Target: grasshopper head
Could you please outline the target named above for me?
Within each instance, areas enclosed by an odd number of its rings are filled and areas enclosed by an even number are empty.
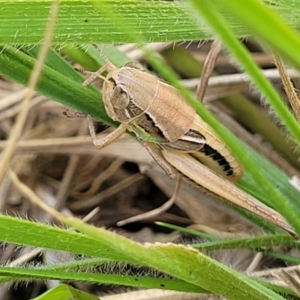
[[[131,68],[125,66],[112,71],[107,75],[103,84],[103,97],[105,108],[107,113],[113,120],[121,122],[129,123],[142,114],[145,111],[139,107],[136,102],[134,82],[129,82],[133,80],[132,79]]]

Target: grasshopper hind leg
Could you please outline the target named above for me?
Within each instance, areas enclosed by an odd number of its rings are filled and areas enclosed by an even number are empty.
[[[140,141],[145,148],[155,161],[166,173],[171,179],[173,179],[177,176],[178,172],[161,156],[159,149],[156,148],[152,143],[148,143],[143,141]]]

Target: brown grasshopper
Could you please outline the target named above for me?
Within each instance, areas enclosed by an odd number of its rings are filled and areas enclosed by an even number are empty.
[[[171,178],[175,178],[178,171],[206,190],[259,216],[293,234],[293,230],[280,214],[260,202],[231,183],[241,178],[243,172],[241,167],[228,148],[218,137],[211,127],[200,118],[192,107],[188,104],[177,90],[154,75],[146,71],[139,65],[135,63],[129,63],[122,67],[118,67],[109,62],[93,74],[84,82],[85,87],[99,77],[103,80],[102,90],[104,103],[107,114],[115,121],[121,122],[119,127],[103,138],[97,140],[92,118],[88,116],[89,127],[93,142],[97,149],[105,147],[121,136],[127,130],[133,132],[155,160]],[[109,73],[105,76],[101,75],[105,72]]]

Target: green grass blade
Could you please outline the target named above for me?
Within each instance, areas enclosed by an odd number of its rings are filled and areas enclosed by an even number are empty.
[[[57,227],[53,227],[46,225],[4,215],[0,215],[0,233],[1,241],[14,244],[45,248],[60,251],[67,251],[76,254],[82,254],[92,256],[96,256],[97,253],[101,253],[102,257],[112,259],[119,261],[125,261],[125,256],[114,256],[115,252],[112,251],[106,255],[106,247],[102,248],[98,243],[80,234],[73,231],[68,231]]]
[[[246,71],[261,91],[273,105],[274,103],[277,108],[276,112],[285,119],[290,119],[286,124],[292,135],[300,141],[300,134],[299,125],[291,114],[284,105],[276,92],[270,84],[264,77],[259,69],[252,60],[249,54],[236,38],[223,18],[211,1],[204,1],[200,4],[195,0],[191,0],[195,6],[206,20],[219,36],[222,41],[239,63]],[[253,161],[254,158],[259,158],[259,156],[254,154],[249,147],[244,146],[240,147],[238,141],[234,141],[230,134],[223,136],[219,125],[214,120],[210,121],[206,116],[206,112],[203,113],[199,112],[202,117],[210,124],[214,123],[213,127],[226,141],[230,141],[228,144],[250,174],[251,174],[252,180],[256,181],[258,186],[263,190],[265,195],[271,199],[274,204],[278,209],[295,228],[298,234],[300,234],[300,221],[294,207],[289,204],[286,197],[278,191],[277,187],[268,180],[268,174],[269,170],[264,168],[258,161]],[[244,179],[243,183],[247,184],[247,180]],[[297,193],[294,190],[293,194]]]
[[[87,88],[82,86],[82,76],[77,72],[60,57],[52,52],[48,57],[47,61],[48,65],[44,66],[37,88],[37,91],[50,98],[75,109],[82,112],[86,112],[90,113],[107,124],[113,125],[115,124],[107,115],[105,111],[100,92],[96,88],[92,87]],[[0,58],[0,73],[13,80],[21,84],[26,86],[35,61],[31,54],[27,54],[12,47],[7,46],[0,49],[1,53]]]
[[[45,269],[42,267],[33,268],[28,266],[25,268],[1,267],[0,265],[0,274],[3,278],[0,282],[4,283],[6,278],[10,281],[12,280],[17,281],[26,281],[36,279],[46,279],[75,281],[79,281],[94,284],[92,283],[101,284],[112,284],[128,286],[138,288],[160,288],[185,292],[194,292],[203,293],[208,291],[196,286],[177,279],[157,278],[150,277],[146,275],[143,276],[139,275],[132,275],[123,273],[121,274],[103,274],[101,270],[96,272],[84,271],[59,270],[51,268]],[[109,267],[113,269],[113,265]],[[156,273],[153,270],[152,273]]]
[[[55,45],[78,44],[89,44],[95,41],[99,43],[113,43],[132,42],[120,27],[107,17],[106,12],[111,11],[118,16],[130,21],[132,26],[143,39],[149,42],[193,40],[212,39],[214,35],[201,20],[201,28],[197,25],[193,16],[180,1],[143,1],[137,0],[123,1],[121,6],[119,0],[101,1],[102,10],[94,10],[93,1],[61,0],[60,5],[59,19],[53,41]],[[51,0],[40,0],[25,1],[11,0],[9,1],[1,1],[0,20],[1,33],[0,44],[5,45],[9,44],[20,45],[39,44],[43,39]],[[300,28],[299,16],[299,7],[292,1],[278,1],[273,1],[275,10],[295,28]],[[224,17],[234,30],[237,36],[246,36],[250,34],[249,29],[229,14],[225,13]],[[231,1],[234,5],[236,1]]]
[[[268,45],[273,51],[278,52],[287,59],[298,69],[300,69],[299,49],[300,45],[300,41],[299,34],[288,25],[287,21],[292,20],[288,14],[288,10],[292,14],[294,9],[299,15],[300,9],[299,2],[292,3],[292,1],[274,1],[275,7],[273,5],[268,5],[262,1],[255,0],[239,1],[239,2],[232,0],[224,0],[218,1],[218,5],[222,5],[226,10],[228,12],[234,14],[245,27],[249,28],[250,33],[262,41],[264,45]],[[275,6],[280,8],[282,12],[286,11],[285,15],[276,13]],[[283,4],[287,7],[282,7]]]
[[[107,11],[113,11],[122,18],[127,19],[140,35],[148,41],[166,41],[199,40],[208,35],[204,27],[200,32],[194,21],[185,11],[180,2],[154,1],[141,1],[137,0],[123,1],[121,6],[119,0],[105,1],[101,1],[101,9],[96,11],[92,1],[60,0],[60,8],[56,30],[53,43],[57,45],[74,44],[89,44],[96,40],[99,43],[117,43],[128,42],[128,37],[123,32],[106,14]],[[48,19],[49,11],[51,0],[39,1],[1,1],[0,20],[1,33],[0,42],[1,45],[10,44],[21,45],[36,44],[41,42],[44,36],[46,23]]]
[[[109,250],[119,251],[135,260],[137,264],[142,264],[156,269],[176,277],[182,280],[231,299],[248,299],[251,295],[251,299],[283,299],[280,296],[251,279],[235,271],[188,247],[169,244],[142,245],[108,231],[90,226],[74,218],[67,218],[61,215],[56,215],[60,220],[73,227],[89,237],[98,241]],[[208,276],[204,275],[208,267],[210,271]],[[176,264],[170,263],[171,258]]]
[[[83,235],[79,233],[51,227],[47,225],[37,224],[29,221],[16,219],[8,216],[1,216],[0,221],[0,235],[4,241],[9,242],[34,245],[59,250],[68,250],[74,253],[77,252],[83,254],[102,258],[106,256],[112,258],[117,258],[137,264],[151,267],[174,276],[183,281],[193,285],[228,297],[232,299],[242,299],[235,297],[240,297],[246,290],[256,299],[271,299],[272,292],[233,270],[189,248],[173,245],[161,245],[157,244],[150,246],[144,246],[105,230],[95,228],[76,219],[70,218],[63,219],[68,224],[81,231]],[[65,268],[61,271],[57,268],[52,267],[48,270],[41,267],[36,270],[22,269],[6,267],[0,267],[0,273],[4,282],[9,277],[21,279],[30,277],[41,278],[79,279],[81,275],[77,272],[73,274],[65,272]],[[93,277],[90,273],[89,277],[92,282],[114,282],[120,284],[125,284],[118,276],[112,277],[115,275],[107,276],[94,274]],[[203,275],[203,270],[208,267],[220,282],[217,286],[210,279]],[[227,291],[227,284],[226,280],[230,280],[233,287],[231,291]],[[175,260],[177,264],[170,264],[169,259]],[[21,236],[17,228],[25,231]],[[82,273],[82,281],[87,274]],[[136,280],[132,278],[133,285]],[[152,281],[152,286],[156,282]],[[282,299],[279,297],[273,299]]]
[[[209,4],[209,6],[199,4],[199,2],[195,0],[191,0],[195,6],[207,19],[209,23],[219,36],[224,44],[229,50],[239,64],[249,75],[256,86],[272,107],[277,115],[295,139],[300,145],[300,126],[294,117],[271,84],[263,75],[259,67],[255,63],[246,49],[237,39],[234,34],[230,29],[228,25],[222,17],[220,13],[216,10],[216,6]],[[300,45],[300,38],[299,40],[299,47]]]
[[[34,298],[31,300],[54,300],[52,299],[59,300],[65,300],[69,299],[80,300],[99,300],[99,298],[82,291],[80,291],[68,285],[62,284],[60,285],[55,287],[51,289],[42,295]]]
[[[291,237],[285,234],[273,234],[275,235],[270,235],[251,237],[247,238],[227,239],[223,239],[219,241],[206,242],[199,244],[193,244],[193,247],[202,251],[206,251],[222,249],[222,250],[229,249],[250,249],[271,248],[276,246],[293,247],[297,247],[297,242]]]

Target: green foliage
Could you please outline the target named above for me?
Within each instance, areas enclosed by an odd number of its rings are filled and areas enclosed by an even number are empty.
[[[273,1],[272,7],[256,0],[238,1],[234,0],[206,1],[190,0],[194,7],[179,1],[121,1],[61,1],[59,15],[53,45],[74,61],[80,63],[88,69],[94,70],[104,63],[93,47],[86,45],[93,43],[108,43],[100,47],[106,56],[117,65],[123,65],[128,60],[113,48],[111,44],[125,42],[137,42],[142,46],[144,42],[202,40],[218,36],[241,67],[248,73],[256,87],[270,105],[295,140],[300,143],[299,125],[270,84],[266,80],[236,37],[254,35],[266,48],[274,50],[299,70],[300,65],[299,54],[300,39],[293,29],[300,28],[298,18],[300,6],[296,1]],[[274,286],[266,286],[214,260],[190,247],[168,244],[142,245],[108,231],[94,228],[75,219],[58,217],[62,222],[80,231],[76,232],[0,215],[0,237],[3,242],[25,245],[78,254],[90,257],[79,261],[75,259],[68,263],[49,267],[41,266],[21,268],[0,267],[1,282],[26,280],[36,278],[42,279],[46,278],[117,284],[139,287],[174,289],[181,291],[210,292],[232,299],[284,299],[276,293],[279,289]],[[180,86],[176,77],[152,52],[146,52],[146,56],[152,65],[169,81],[180,89],[190,103],[195,106],[199,115],[216,130],[243,164],[246,171],[240,186],[285,216],[300,236],[299,195],[290,185],[284,173],[238,140],[225,128],[187,91]],[[0,16],[1,35],[0,74],[26,86],[38,52],[36,47],[43,39],[51,1],[6,1],[1,3]],[[39,81],[37,91],[76,110],[89,113],[109,125],[116,125],[106,115],[99,91],[93,87],[82,87],[82,77],[56,51],[51,50]],[[194,247],[201,250],[270,247],[274,245],[296,247],[294,241],[287,234],[278,234],[273,227],[275,234],[263,237],[205,243]],[[106,273],[97,273],[87,267],[119,263],[145,267],[173,276],[169,278],[120,274],[116,272]],[[60,299],[68,299],[73,292],[61,286],[65,294]],[[46,294],[35,299],[47,299]],[[18,234],[21,227],[24,234]],[[81,297],[88,300],[90,295]],[[292,295],[292,291],[284,290]]]

